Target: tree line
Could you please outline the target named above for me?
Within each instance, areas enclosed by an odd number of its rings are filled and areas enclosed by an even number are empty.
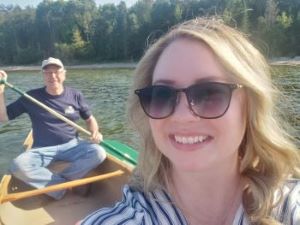
[[[219,16],[228,24],[243,31],[267,57],[274,57],[285,56],[292,57],[300,55],[300,0],[155,0],[140,0],[128,8],[124,0],[117,5],[111,4],[98,5],[92,0],[71,0],[67,1],[61,0],[45,0],[35,7],[22,8],[18,6],[0,4],[0,64],[34,64],[40,62],[43,57],[56,56],[69,63],[124,61],[137,61],[143,54],[148,45],[155,41],[171,27],[180,22],[200,16]]]

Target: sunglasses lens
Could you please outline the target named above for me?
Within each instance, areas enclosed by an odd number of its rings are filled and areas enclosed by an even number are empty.
[[[231,99],[232,91],[237,88],[242,87],[235,84],[222,83],[216,82],[208,82],[206,83],[196,84],[191,86],[187,88],[180,89],[176,89],[172,87],[161,85],[156,85],[137,90],[135,93],[139,96],[140,102],[146,114],[150,117],[154,119],[160,119],[165,118],[171,115],[174,111],[177,104],[177,92],[183,92],[186,94],[189,104],[191,110],[198,116],[202,118],[209,119],[213,119],[218,118],[224,115],[229,107]]]
[[[176,104],[176,90],[166,86],[161,86],[157,85],[159,86],[154,86],[143,88],[145,89],[140,89],[137,93],[139,97],[140,101],[141,104],[146,114],[150,117],[155,119],[159,119],[167,117],[172,113]]]
[[[203,84],[199,84],[191,86],[188,90],[188,94],[189,102],[191,103],[191,107],[195,114],[203,118],[217,118],[223,115],[228,109],[231,97],[231,91],[230,87],[226,84],[220,83],[207,83]]]

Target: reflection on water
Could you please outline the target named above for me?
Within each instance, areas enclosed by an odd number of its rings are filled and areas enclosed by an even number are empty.
[[[138,149],[137,137],[135,133],[128,128],[126,121],[126,100],[128,96],[129,90],[132,80],[132,70],[128,69],[100,69],[98,70],[71,70],[67,71],[67,76],[66,85],[74,87],[82,91],[87,100],[91,105],[93,113],[100,125],[102,133],[106,139],[116,139]],[[284,109],[285,116],[289,118],[294,128],[293,135],[299,139],[300,135],[300,67],[279,66],[281,67],[275,67],[274,77],[279,85],[283,88],[287,95],[291,97],[290,104],[286,104],[286,101],[279,106]],[[0,125],[0,177],[7,169],[10,161],[22,151],[22,143],[31,127],[30,122],[27,115],[23,115],[16,120]],[[42,75],[38,72],[29,72],[10,72],[8,81],[21,89],[25,91],[42,86]],[[7,103],[14,101],[20,95],[11,90],[6,90],[6,99]],[[82,121],[78,124],[85,125]]]

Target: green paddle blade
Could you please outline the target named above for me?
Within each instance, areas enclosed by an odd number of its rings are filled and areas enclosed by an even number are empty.
[[[122,161],[125,161],[133,166],[135,166],[137,165],[138,153],[137,151],[130,147],[126,145],[115,140],[105,140],[101,142],[100,145],[104,147],[108,154],[110,154]]]

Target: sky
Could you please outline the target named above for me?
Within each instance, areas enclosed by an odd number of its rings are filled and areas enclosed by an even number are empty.
[[[43,1],[41,0],[29,0],[31,1],[25,0],[0,0],[0,4],[9,5],[13,4],[14,5],[18,5],[22,7],[22,8],[28,5],[35,7],[41,2]],[[101,5],[109,3],[120,4],[118,3],[122,0],[94,0],[96,3]],[[124,0],[126,3],[127,7],[129,7],[133,5],[137,0]]]

